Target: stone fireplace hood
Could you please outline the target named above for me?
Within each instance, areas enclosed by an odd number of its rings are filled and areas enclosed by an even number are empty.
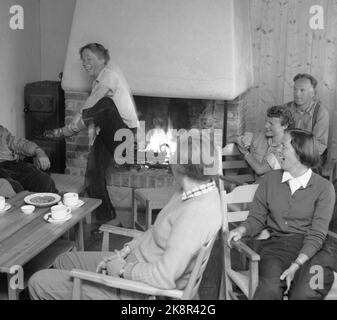
[[[90,42],[99,42],[109,49],[112,61],[116,62],[124,72],[134,95],[183,98],[232,100],[248,89],[253,84],[252,50],[249,17],[249,0],[77,0],[66,58],[62,84],[64,90],[78,92],[90,90],[90,80],[83,70],[79,56],[79,48]]]

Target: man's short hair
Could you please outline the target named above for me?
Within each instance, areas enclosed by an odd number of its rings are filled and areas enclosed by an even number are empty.
[[[94,53],[98,58],[103,59],[105,60],[105,64],[106,66],[110,59],[109,51],[102,45],[98,43],[90,43],[80,48],[79,53],[82,59],[82,57],[83,51],[87,49]]]
[[[308,131],[300,129],[285,130],[290,135],[291,139],[291,143],[301,163],[302,164],[310,168],[317,167],[320,161],[320,157],[319,152],[317,141],[313,134]]]
[[[295,122],[291,112],[286,106],[273,106],[267,109],[267,117],[272,118],[280,118],[281,120],[281,125],[283,126],[287,125],[287,129],[291,129],[295,127]]]
[[[217,157],[214,142],[210,139],[208,134],[203,134],[201,130],[193,129],[188,132],[194,131],[198,131],[198,134],[191,134],[188,139],[183,139],[179,138],[179,142],[177,148],[177,164],[173,164],[170,166],[175,166],[175,171],[179,173],[180,175],[185,176],[197,181],[208,181],[214,178],[216,174],[210,175],[205,174],[206,169],[215,167]],[[215,162],[211,164],[205,163],[206,158],[208,161],[211,157]],[[180,160],[184,159],[184,161]]]
[[[302,74],[298,74],[294,77],[293,81],[295,82],[300,79],[305,79],[309,80],[313,88],[316,89],[318,82],[313,76],[309,74],[304,73]]]

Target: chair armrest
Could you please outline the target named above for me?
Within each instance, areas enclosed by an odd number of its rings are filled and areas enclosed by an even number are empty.
[[[144,232],[138,230],[125,228],[118,227],[110,225],[105,224],[101,226],[100,226],[99,230],[103,232],[106,232],[121,235],[134,238],[135,237],[137,237],[143,234]]]
[[[219,175],[219,179],[220,179],[227,182],[234,184],[238,185],[236,186],[241,186],[247,184],[242,182],[241,181],[237,180],[236,179],[232,177],[228,177],[221,175]]]
[[[248,259],[252,261],[258,261],[260,260],[260,256],[253,250],[240,240],[239,241],[235,241],[237,242],[232,241],[232,247],[240,252],[242,252],[247,255]],[[229,232],[225,231],[224,236],[225,245],[227,245],[227,240]]]
[[[173,289],[175,290],[169,290],[159,289],[138,281],[136,281],[110,276],[82,270],[76,269],[72,269],[70,272],[70,276],[84,280],[106,285],[106,286],[120,289],[129,291],[136,292],[147,295],[156,296],[164,296],[176,299],[181,299],[184,291]]]
[[[240,241],[232,242],[232,247],[236,249],[240,252],[242,252],[246,254],[249,260],[254,261],[258,261],[260,260],[260,256],[254,251],[246,245],[246,244],[239,240]]]

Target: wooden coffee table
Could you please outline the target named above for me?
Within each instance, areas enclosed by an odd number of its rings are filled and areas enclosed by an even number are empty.
[[[24,203],[24,197],[32,193],[24,191],[7,201],[13,206],[4,213],[0,213],[0,273],[7,273],[8,293],[8,299],[17,299],[19,291],[10,287],[10,280],[13,275],[11,272],[11,267],[16,266],[20,266],[24,267],[40,257],[53,261],[57,255],[67,250],[67,241],[64,241],[64,248],[60,245],[52,246],[58,242],[63,243],[57,240],[69,230],[74,227],[75,233],[75,246],[80,251],[84,251],[83,223],[83,219],[101,204],[101,199],[81,198],[85,203],[82,207],[78,208],[72,212],[72,218],[65,222],[58,224],[47,223],[43,218],[46,213],[50,212],[50,208],[36,208],[33,214],[27,215],[21,212],[20,208]],[[40,270],[52,263],[46,261],[42,260]],[[47,251],[50,248],[55,249]]]

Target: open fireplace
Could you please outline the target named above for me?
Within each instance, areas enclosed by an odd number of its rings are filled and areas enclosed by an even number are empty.
[[[228,137],[244,132],[244,115],[247,107],[246,94],[243,94],[231,101],[217,100],[187,99],[134,96],[140,121],[145,125],[145,131],[146,143],[139,151],[151,150],[158,153],[161,147],[170,137],[170,129],[208,129],[221,131],[221,135],[217,135],[216,145],[223,145]],[[134,165],[116,165],[112,159],[110,172],[108,176],[108,184],[113,186],[134,187],[155,187],[168,186],[172,184],[172,178],[165,163],[137,162],[135,158]],[[84,175],[89,148],[88,131],[84,131],[66,140],[66,173],[74,175]],[[81,107],[88,95],[87,93],[66,92],[66,122],[69,122]]]

